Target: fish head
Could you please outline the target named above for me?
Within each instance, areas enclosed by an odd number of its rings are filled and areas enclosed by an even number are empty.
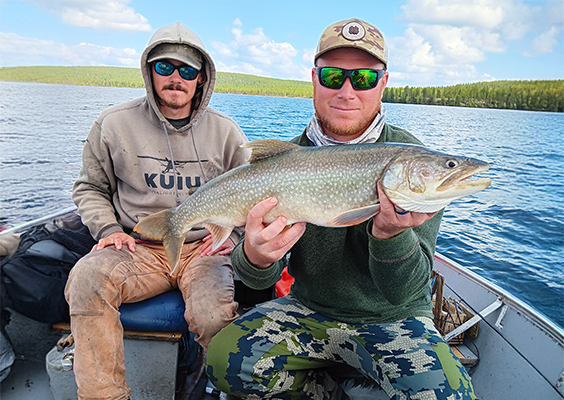
[[[454,156],[433,151],[417,146],[408,147],[389,163],[383,174],[381,183],[384,191],[392,203],[408,211],[431,213],[438,211],[455,200],[471,195],[488,187],[492,181],[488,178],[474,178],[475,174],[487,171],[491,167],[488,163],[477,159]]]

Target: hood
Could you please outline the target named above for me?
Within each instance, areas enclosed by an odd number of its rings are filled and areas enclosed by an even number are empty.
[[[203,88],[202,100],[198,108],[192,110],[190,123],[178,131],[185,131],[197,121],[208,105],[214,89],[216,78],[216,70],[212,58],[206,50],[203,43],[197,34],[182,24],[180,22],[162,27],[155,32],[151,38],[141,57],[141,69],[148,98],[152,108],[159,118],[159,119],[167,124],[167,129],[172,130],[176,130],[166,119],[162,114],[159,107],[153,89],[151,65],[147,62],[149,53],[158,45],[165,43],[185,44],[196,49],[202,54],[204,62],[203,70],[205,71],[207,78]]]

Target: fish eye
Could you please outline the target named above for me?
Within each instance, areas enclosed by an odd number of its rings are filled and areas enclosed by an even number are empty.
[[[446,163],[447,167],[451,168],[455,168],[458,164],[455,160],[448,160]]]

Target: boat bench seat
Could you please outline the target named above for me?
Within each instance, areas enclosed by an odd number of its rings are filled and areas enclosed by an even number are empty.
[[[124,351],[126,371],[126,380],[132,391],[132,398],[139,400],[145,400],[174,399],[180,343],[183,334],[188,331],[188,326],[184,317],[185,305],[181,292],[176,289],[136,303],[125,303],[120,306],[120,319],[124,329]],[[274,287],[262,290],[254,290],[246,287],[236,275],[234,284],[235,288],[235,299],[239,304],[239,314],[243,313],[257,304],[272,299],[274,295]],[[76,397],[68,397],[67,394],[76,395],[76,385],[72,371],[64,371],[67,375],[72,373],[72,379],[60,380],[51,380],[51,384],[64,381],[64,385],[71,386],[63,388],[52,388],[53,393],[57,392],[66,393],[58,397],[62,399],[71,399]],[[70,333],[70,325],[66,323],[53,324],[53,329],[66,333]]]
[[[174,290],[140,302],[124,304],[120,307],[120,317],[124,330],[124,351],[126,371],[126,380],[132,391],[132,398],[142,400],[173,399],[175,392],[179,347],[182,334],[187,331],[188,327],[184,318],[185,305],[180,291]],[[71,393],[76,397],[76,384],[73,379],[59,380],[51,378],[51,388],[54,395],[61,393],[60,399],[67,399],[67,395]],[[52,329],[66,333],[70,333],[70,323],[59,323],[54,325]],[[60,384],[70,387],[53,387]]]
[[[142,301],[134,303],[125,303],[120,306],[120,320],[124,329],[124,338],[133,338],[178,341],[183,332],[188,331],[188,326],[184,318],[184,313],[185,305],[180,291],[173,290]],[[65,322],[53,324],[53,330],[70,333],[70,324]]]
[[[479,357],[471,350],[466,345],[462,344],[456,345],[450,345],[451,349],[456,356],[460,361],[462,365],[468,368],[474,365],[479,361]]]

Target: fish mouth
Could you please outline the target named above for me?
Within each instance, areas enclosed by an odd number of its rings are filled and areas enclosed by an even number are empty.
[[[490,164],[481,161],[478,165],[474,165],[470,168],[465,168],[455,172],[445,178],[439,186],[437,186],[435,190],[439,192],[443,191],[452,191],[472,193],[485,189],[491,184],[491,178],[478,178],[473,175],[489,170]]]

